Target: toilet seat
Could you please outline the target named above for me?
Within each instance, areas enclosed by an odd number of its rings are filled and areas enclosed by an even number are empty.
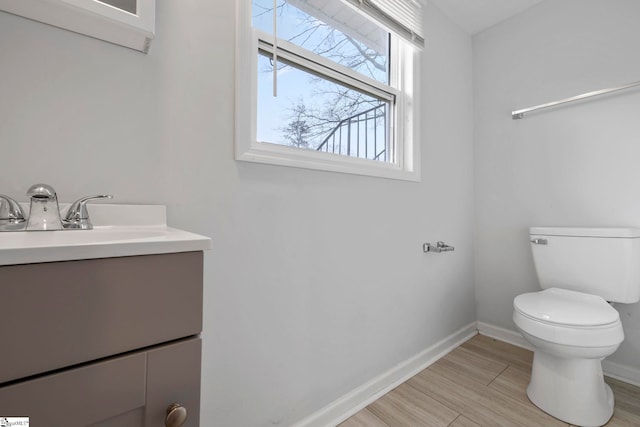
[[[599,296],[564,289],[550,288],[542,291],[518,295],[514,300],[514,322],[522,331],[540,339],[553,343],[581,347],[600,347],[617,346],[623,341],[624,335],[618,312]]]
[[[579,327],[608,325],[619,320],[619,313],[600,296],[559,288],[550,288],[542,291],[522,294],[514,298],[514,308],[534,320],[549,323],[554,325],[575,326]]]

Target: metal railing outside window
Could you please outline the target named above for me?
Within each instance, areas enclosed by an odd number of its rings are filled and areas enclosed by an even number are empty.
[[[315,150],[325,152],[387,162],[388,153],[387,122],[387,104],[382,103],[374,107],[344,119],[340,121],[318,146]]]

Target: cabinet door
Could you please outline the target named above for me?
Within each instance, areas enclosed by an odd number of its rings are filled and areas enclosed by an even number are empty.
[[[145,427],[151,427],[164,426],[168,407],[175,403],[180,405],[187,410],[187,417],[184,427],[199,427],[200,406],[201,340],[198,338],[172,344],[148,352],[147,369],[147,398],[145,412]]]
[[[53,426],[80,427],[94,424],[118,414],[124,414],[145,406],[145,393],[146,353],[137,353],[29,380],[0,388],[0,414],[4,416],[20,416],[29,417],[30,424],[36,426]]]
[[[123,414],[112,417],[106,420],[103,420],[87,427],[139,427],[144,426],[144,409],[145,408],[141,407]],[[163,425],[160,425],[156,427],[163,427]]]
[[[35,426],[94,427],[164,427],[168,407],[176,403],[187,409],[187,418],[184,427],[199,427],[201,338],[191,338],[143,351],[16,383],[0,388],[0,415],[29,417],[30,423]]]

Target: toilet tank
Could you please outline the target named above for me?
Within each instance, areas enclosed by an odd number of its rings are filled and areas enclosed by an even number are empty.
[[[555,287],[598,295],[611,302],[634,303],[640,301],[640,229],[632,228],[589,228],[567,227],[531,227],[530,236],[533,259],[540,284],[543,289]]]

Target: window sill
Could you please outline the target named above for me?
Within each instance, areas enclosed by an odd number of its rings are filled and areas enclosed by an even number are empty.
[[[325,171],[368,176],[406,181],[421,182],[419,170],[406,170],[397,165],[393,164],[328,153],[317,152],[310,150],[303,150],[296,148],[257,142],[247,149],[236,151],[236,160],[243,161]]]

